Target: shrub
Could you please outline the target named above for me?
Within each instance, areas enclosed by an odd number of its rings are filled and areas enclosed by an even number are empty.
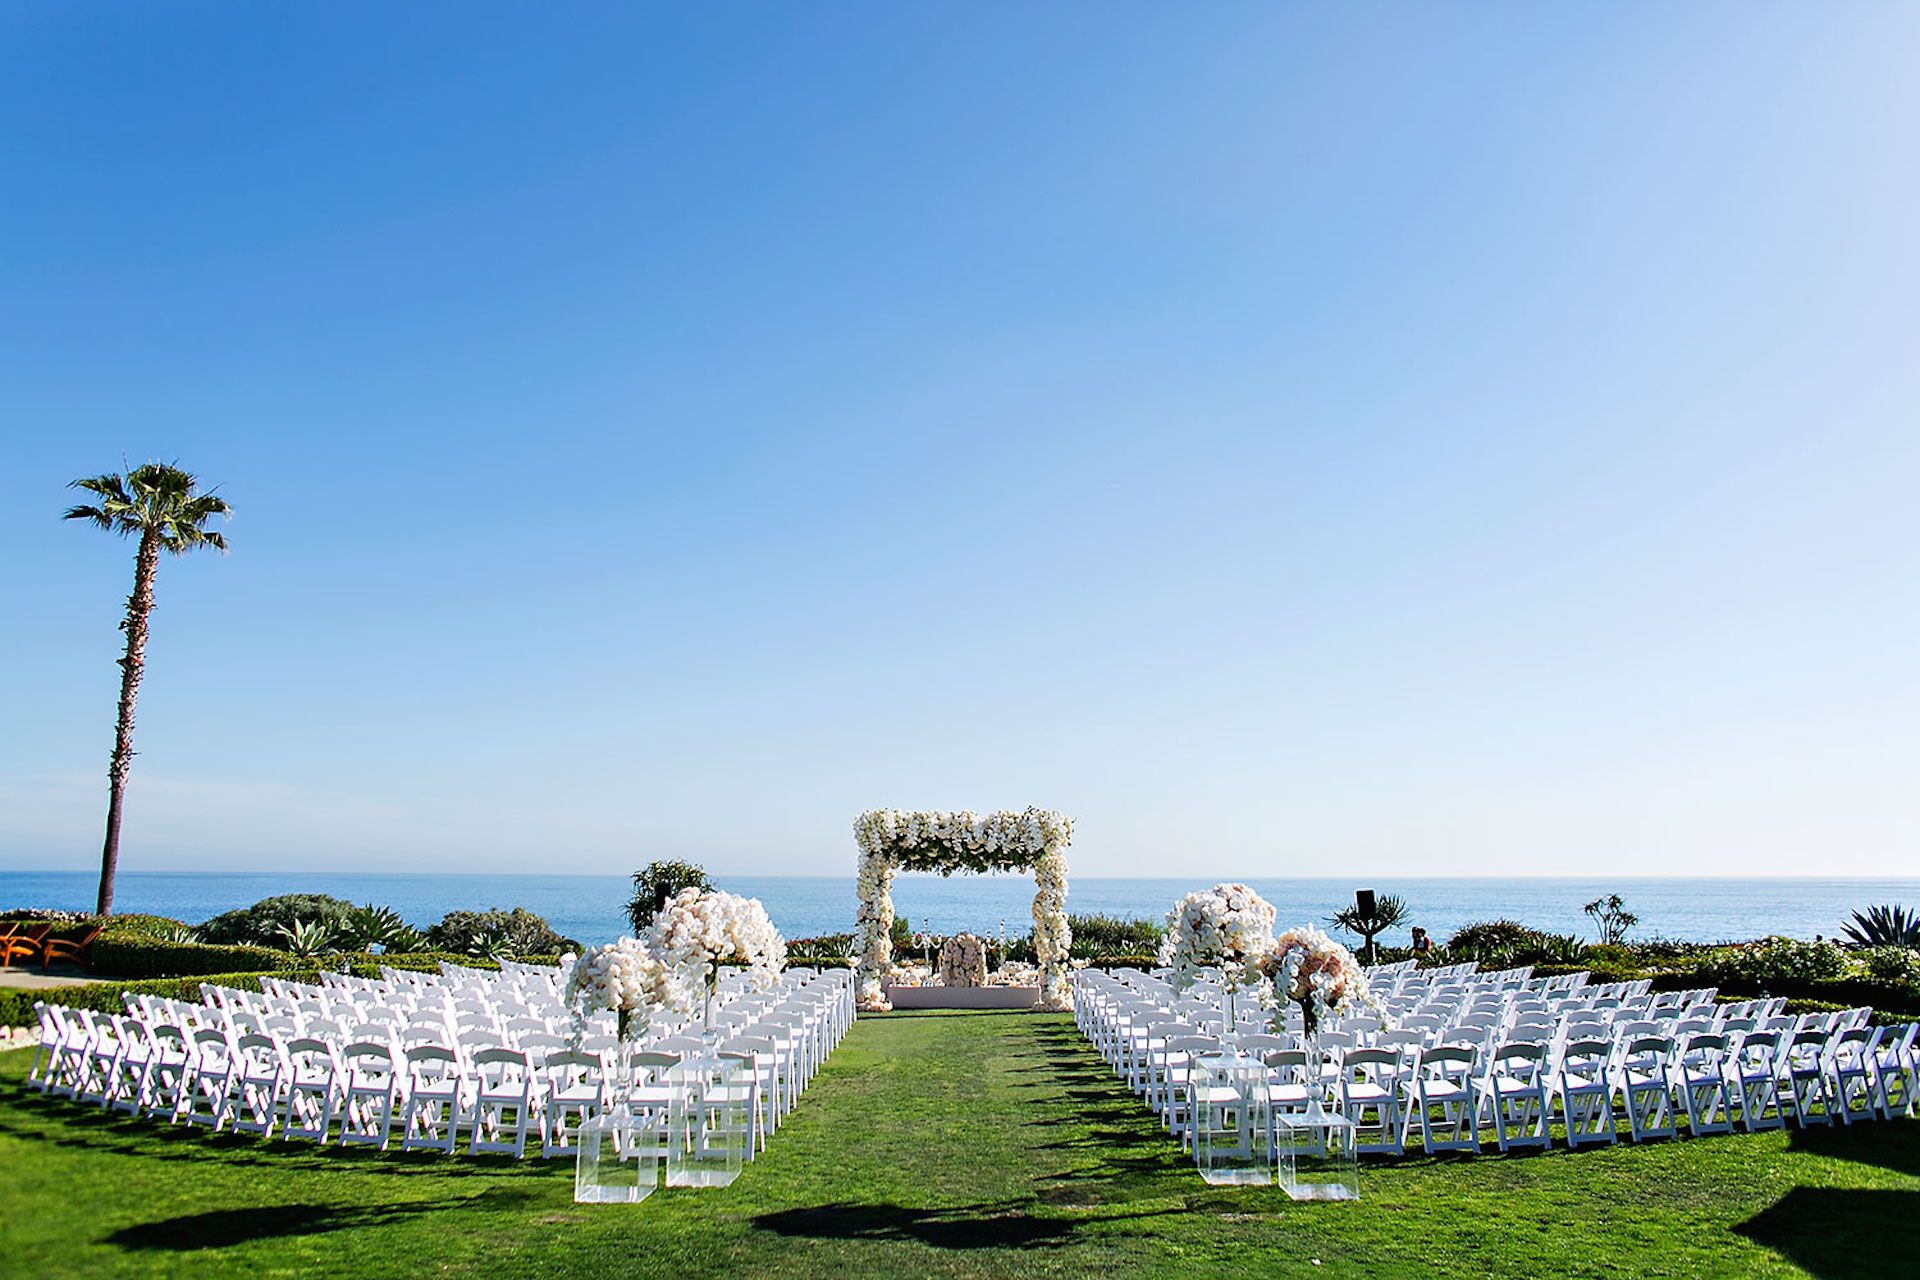
[[[1089,915],[1069,915],[1068,920],[1072,936],[1070,956],[1074,958],[1087,958],[1110,955],[1151,955],[1156,953],[1166,933],[1165,925],[1152,919],[1126,919],[1104,914]]]
[[[1693,971],[1705,980],[1740,979],[1763,984],[1785,981],[1813,981],[1837,979],[1847,976],[1851,968],[1846,950],[1831,942],[1803,942],[1791,939],[1774,937],[1749,946],[1719,948],[1706,954]]]
[[[714,888],[703,868],[695,864],[678,860],[656,860],[632,875],[634,893],[626,908],[633,932],[638,934],[649,926],[655,916],[674,895],[686,888],[709,890]]]
[[[1108,969],[1125,967],[1150,970],[1158,965],[1157,956],[1153,954],[1135,953],[1096,956],[1089,961],[1089,967],[1099,969]]]
[[[159,915],[135,913],[108,917],[102,937],[166,939],[181,931],[192,931],[192,927],[183,921]]]
[[[1894,985],[1920,989],[1920,949],[1903,946],[1878,946],[1865,949],[1858,954],[1867,976],[1874,980]]]
[[[510,910],[498,908],[482,912],[466,911],[449,912],[439,923],[427,931],[426,942],[432,948],[471,957],[497,958],[555,954],[567,951],[579,952],[580,944],[553,931],[542,917],[524,908],[517,907]]]
[[[259,991],[262,977],[275,977],[307,982],[318,981],[319,969],[284,969],[276,971],[232,973],[131,982],[99,982],[73,986],[34,990],[0,989],[0,1025],[15,1026],[31,1025],[36,1020],[33,1008],[36,1002],[119,1014],[125,1012],[125,994],[151,994],[179,1000],[199,1001],[202,982],[242,990]]]
[[[143,979],[270,970],[288,965],[292,958],[285,952],[269,948],[181,943],[138,937],[118,937],[106,933],[91,945],[91,966],[95,971],[127,979]]]
[[[330,932],[344,931],[354,905],[339,898],[316,894],[287,894],[264,899],[250,906],[216,916],[201,927],[200,934],[207,943],[228,945],[241,944],[286,949],[286,937],[281,931],[303,921],[323,926]]]
[[[789,962],[845,961],[853,952],[854,936],[851,932],[792,940],[786,945]]]
[[[1449,954],[1463,958],[1474,958],[1484,952],[1511,948],[1540,937],[1539,932],[1512,920],[1502,919],[1494,921],[1471,923],[1456,931],[1445,945]]]
[[[338,934],[338,941],[345,946],[359,951],[378,946],[384,951],[405,952],[419,950],[424,943],[424,936],[410,925],[393,909],[369,903],[349,911],[345,924]]]

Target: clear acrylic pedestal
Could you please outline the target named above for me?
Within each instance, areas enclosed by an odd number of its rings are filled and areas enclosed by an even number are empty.
[[[1339,1112],[1323,1111],[1303,1113],[1276,1113],[1274,1119],[1276,1178],[1287,1195],[1295,1201],[1357,1200],[1359,1195],[1355,1126]]]
[[[687,1059],[668,1073],[672,1094],[668,1123],[666,1185],[674,1187],[725,1187],[739,1176],[752,1136],[751,1094],[752,1078],[741,1060],[709,1053]]]
[[[1191,1070],[1194,1159],[1204,1181],[1211,1185],[1267,1185],[1273,1180],[1274,1161],[1270,1148],[1268,1080],[1265,1065],[1252,1057],[1230,1052],[1217,1055],[1205,1054],[1194,1059]]]
[[[613,1111],[583,1122],[576,1131],[576,1179],[574,1199],[576,1203],[637,1203],[653,1193],[659,1181],[661,1146],[657,1129],[659,1122],[645,1115],[637,1116],[618,1106]]]

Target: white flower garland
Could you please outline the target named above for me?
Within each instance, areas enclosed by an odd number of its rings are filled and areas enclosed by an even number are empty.
[[[888,1008],[884,987],[892,971],[891,934],[894,915],[891,899],[892,880],[897,869],[943,873],[1031,870],[1035,876],[1034,935],[1044,1007],[1061,1010],[1070,1006],[1068,971],[1071,932],[1066,918],[1067,868],[1065,853],[1072,836],[1072,820],[1055,811],[1031,809],[993,813],[875,810],[863,814],[855,821],[855,839],[861,854],[857,882],[860,957],[858,969],[860,1007],[875,1010]]]

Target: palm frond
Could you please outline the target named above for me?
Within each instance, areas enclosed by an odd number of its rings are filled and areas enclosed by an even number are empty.
[[[114,519],[100,508],[91,506],[75,506],[68,509],[63,515],[63,519],[83,519],[91,521],[98,527],[107,531],[112,531],[116,528]],[[128,530],[122,529],[123,534]]]

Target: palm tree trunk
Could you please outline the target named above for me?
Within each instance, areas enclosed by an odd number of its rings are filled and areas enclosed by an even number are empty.
[[[127,616],[121,625],[127,636],[125,656],[118,662],[123,668],[117,715],[115,743],[109,767],[110,795],[96,913],[107,917],[112,909],[124,796],[133,756],[132,741],[137,696],[142,676],[159,550],[158,532],[149,530],[142,534],[136,557],[136,578],[133,594],[128,598]]]

